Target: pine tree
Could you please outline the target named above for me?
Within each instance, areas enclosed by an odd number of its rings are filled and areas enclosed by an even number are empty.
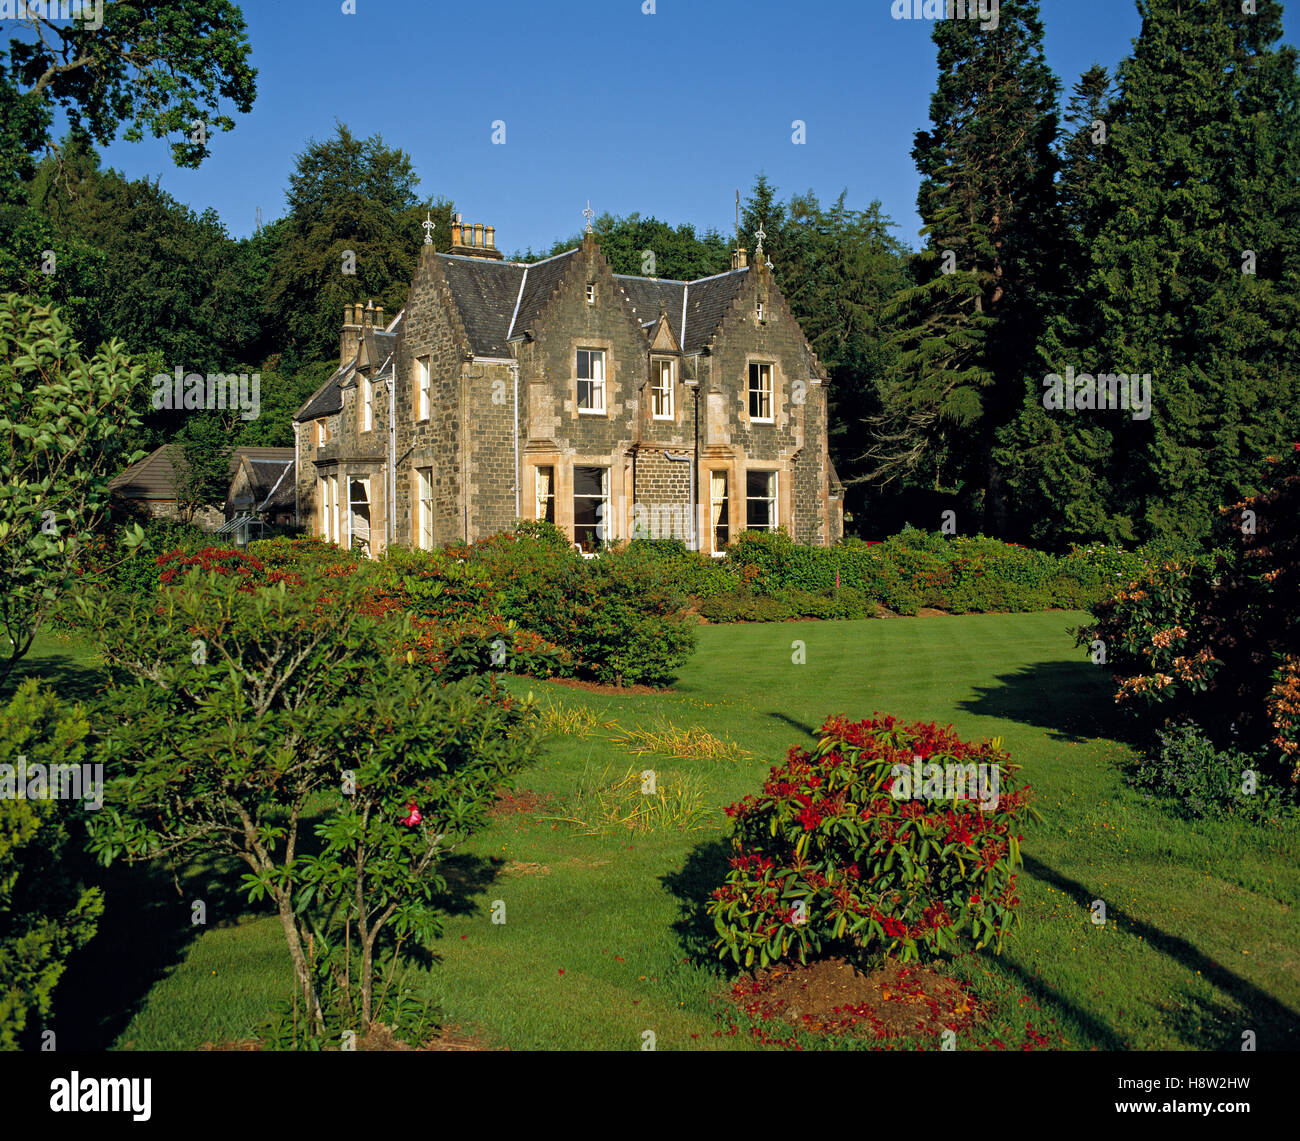
[[[1006,528],[1000,473],[991,456],[997,430],[1015,414],[1022,400],[1024,376],[1040,334],[1039,283],[1051,244],[1057,82],[1044,61],[1041,20],[1036,0],[1003,0],[997,29],[983,30],[972,21],[939,20],[934,29],[940,79],[929,110],[933,128],[917,132],[913,154],[922,182],[917,201],[929,246],[913,260],[914,284],[899,291],[886,316],[899,324],[900,373],[882,382],[881,399],[885,412],[872,426],[873,441],[862,459],[866,476],[879,485],[900,479],[957,494],[988,530]]]
[[[1067,503],[1080,489],[1062,486],[1058,511],[1068,538],[1122,532],[1128,519],[1136,536],[1206,537],[1217,506],[1257,492],[1266,454],[1286,448],[1296,437],[1300,383],[1293,363],[1300,345],[1300,196],[1294,172],[1300,168],[1300,93],[1294,48],[1279,45],[1282,7],[1273,0],[1258,0],[1247,13],[1237,0],[1213,0],[1193,6],[1178,0],[1141,0],[1142,30],[1132,55],[1120,68],[1107,145],[1098,154],[1099,169],[1083,196],[1087,211],[1078,221],[1089,255],[1070,344],[1046,344],[1056,373],[1067,363],[1082,371],[1151,375],[1152,409],[1148,420],[1120,411],[1076,412],[1100,441],[1091,480],[1109,485],[1111,502],[1082,517]]]

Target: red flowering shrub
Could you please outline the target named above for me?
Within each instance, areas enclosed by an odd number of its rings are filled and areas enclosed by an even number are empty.
[[[235,549],[209,546],[191,554],[177,550],[161,556],[157,559],[159,570],[158,581],[160,585],[169,585],[182,581],[188,571],[192,568],[242,580],[239,590],[250,591],[260,586],[269,586],[281,582],[294,586],[302,585],[303,579],[294,572],[268,568],[257,557]]]
[[[1012,788],[1011,776],[1018,769],[996,742],[966,743],[949,728],[877,716],[854,724],[839,716],[827,719],[814,750],[791,749],[784,764],[772,769],[760,793],[726,809],[733,822],[731,870],[709,902],[720,956],[746,967],[834,952],[856,960],[875,949],[898,954],[904,962],[956,948],[965,931],[977,947],[1000,944],[1015,916],[1020,819],[1031,814],[1028,786]]]

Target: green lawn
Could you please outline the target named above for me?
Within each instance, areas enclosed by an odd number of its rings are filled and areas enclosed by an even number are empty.
[[[634,838],[585,837],[563,825],[511,816],[481,835],[453,870],[458,888],[434,969],[416,981],[440,1002],[448,1021],[478,1026],[489,1040],[515,1048],[637,1049],[650,1029],[660,1049],[746,1046],[743,1036],[715,1038],[720,977],[701,940],[698,905],[725,870],[723,806],[756,788],[768,767],[833,712],[860,718],[876,711],[953,724],[965,737],[999,736],[1036,790],[1043,823],[1025,831],[1022,926],[1000,956],[971,957],[959,967],[1007,1023],[1029,1019],[1059,1047],[1239,1049],[1243,1031],[1254,1030],[1260,1050],[1300,1047],[1299,829],[1245,830],[1234,824],[1184,822],[1126,786],[1121,775],[1130,751],[1115,739],[1108,682],[1065,633],[1083,615],[1047,613],[704,627],[697,652],[671,695],[603,696],[548,683],[511,682],[550,703],[586,707],[621,726],[696,725],[739,742],[755,759],[736,763],[637,758],[607,741],[609,731],[552,740],[521,786],[562,798],[589,766],[694,774],[705,784],[713,811],[707,829]],[[197,938],[181,924],[166,951],[150,952],[137,996],[123,995],[127,1014],[98,1026],[119,1047],[175,1049],[250,1036],[273,998],[287,991],[287,958],[275,919],[240,916],[232,897]],[[92,944],[70,987],[79,1002],[92,1002],[88,977],[104,978],[103,957],[126,964],[141,957],[126,915]],[[123,913],[143,898],[179,923],[189,912],[167,877],[152,895],[135,882],[121,887]],[[83,672],[85,659],[43,643],[31,664]],[[1108,922],[1097,928],[1088,910],[1095,899],[1105,900]],[[794,641],[805,643],[806,664],[792,663]],[[506,923],[490,919],[496,900],[505,902]]]

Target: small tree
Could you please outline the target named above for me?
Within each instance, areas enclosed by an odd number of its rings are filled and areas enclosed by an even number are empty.
[[[29,649],[42,622],[72,577],[79,552],[102,522],[109,501],[108,478],[119,464],[139,457],[124,455],[126,431],[140,423],[130,408],[144,371],[127,360],[119,343],[112,342],[87,359],[56,310],[9,293],[0,299],[0,580],[0,632],[8,641],[0,649],[0,685]],[[127,544],[138,544],[143,534],[133,527]]]
[[[392,651],[410,639],[401,623],[363,615],[356,605],[370,588],[363,575],[274,583],[213,564],[209,571],[196,566],[149,598],[89,594],[81,603],[116,678],[105,705],[115,727],[101,749],[107,768],[105,806],[92,822],[91,845],[102,861],[226,853],[247,866],[244,884],[251,900],[270,899],[280,919],[301,997],[316,1035],[327,1029],[312,951],[317,933],[328,939],[341,930],[348,957],[343,976],[345,1022],[359,1012],[363,1031],[374,1014],[372,967],[385,935],[424,940],[436,933],[434,894],[443,884],[436,874],[441,858],[480,824],[496,787],[531,759],[531,712],[472,681],[442,689]],[[304,821],[317,812],[325,851],[311,858],[300,854]],[[360,1003],[350,999],[352,927],[360,934]]]

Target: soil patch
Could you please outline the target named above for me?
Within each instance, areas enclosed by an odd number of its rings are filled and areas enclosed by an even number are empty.
[[[816,1034],[846,1034],[878,1038],[896,1038],[905,1036],[940,1037],[945,1029],[961,1030],[983,1019],[985,1012],[966,987],[957,980],[924,967],[888,963],[865,975],[841,957],[802,966],[775,965],[740,980],[732,990],[733,1001],[747,1014],[760,1020],[776,1020]]]
[[[550,678],[552,683],[593,693],[616,696],[639,695],[660,695],[674,692],[670,687],[659,689],[640,684],[619,687],[574,679],[566,678]]]
[[[494,1049],[487,1045],[480,1035],[465,1030],[458,1024],[442,1027],[437,1035],[419,1046],[418,1051],[477,1051]],[[371,1028],[370,1032],[357,1040],[356,1049],[360,1051],[387,1051],[410,1052],[414,1049],[406,1042],[395,1037],[387,1026],[377,1022]]]
[[[535,816],[555,811],[555,798],[548,794],[540,794],[530,789],[506,790],[500,793],[488,811],[489,818],[499,819],[515,815],[524,815]]]
[[[521,875],[548,875],[552,872],[549,866],[537,863],[523,862],[515,860],[509,860],[502,870],[503,874],[508,875],[516,874]]]

